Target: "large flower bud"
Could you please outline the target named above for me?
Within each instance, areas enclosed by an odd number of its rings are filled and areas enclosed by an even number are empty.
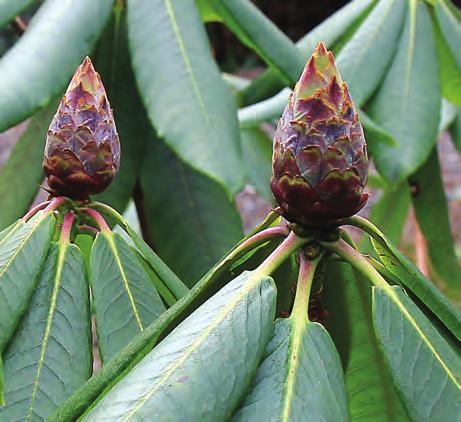
[[[88,199],[89,195],[101,192],[111,183],[119,167],[120,157],[120,146],[112,112],[102,83],[99,75],[95,70],[88,56],[77,69],[50,125],[47,137],[43,165],[44,170],[47,176],[50,193],[55,196],[61,195],[81,200]]]
[[[365,141],[363,131],[349,94],[346,83],[342,81],[335,64],[332,53],[327,51],[321,42],[307,64],[292,94],[280,120],[274,137],[273,154],[273,175],[271,181],[271,189],[287,220],[308,226],[334,224],[335,220],[353,215],[363,207],[368,197],[363,191],[367,179],[368,161]]]

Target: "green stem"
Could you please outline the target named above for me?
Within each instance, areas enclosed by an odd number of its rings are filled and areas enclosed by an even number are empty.
[[[116,210],[104,204],[97,202],[95,202],[90,205],[91,207],[99,210],[106,215],[114,219],[128,234],[131,238],[141,254],[146,260],[159,277],[168,287],[178,300],[188,294],[189,290],[187,287],[177,276],[144,241],[136,232]]]
[[[308,314],[308,308],[311,289],[316,269],[321,259],[322,254],[310,261],[302,251],[300,254],[300,265],[297,284],[295,300],[290,318],[294,318],[294,319],[307,322],[309,321]]]
[[[311,238],[303,238],[298,236],[292,231],[288,236],[269,256],[255,271],[262,273],[260,274],[268,275],[272,274],[283,262],[297,250],[311,240]]]
[[[108,225],[100,213],[90,208],[81,208],[80,211],[85,214],[92,218],[99,228],[102,233],[110,233],[111,231],[110,227]]]
[[[36,205],[27,212],[22,218],[23,221],[26,222],[38,212],[46,207],[50,204],[50,201],[45,201]]]

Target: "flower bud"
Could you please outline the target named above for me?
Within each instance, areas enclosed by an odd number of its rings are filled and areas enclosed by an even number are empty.
[[[54,196],[67,196],[74,199],[85,200],[91,195],[102,192],[112,181],[119,167],[120,157],[120,146],[112,112],[100,77],[87,57],[77,69],[50,125],[47,136],[43,165],[47,177],[50,193]]]
[[[365,139],[362,128],[350,97],[346,83],[342,81],[334,61],[333,55],[320,43],[307,64],[292,94],[280,120],[274,137],[271,188],[285,218],[292,222],[307,226],[322,226],[334,224],[335,220],[351,216],[360,210],[366,203],[368,195],[363,192],[367,179],[368,163]]]

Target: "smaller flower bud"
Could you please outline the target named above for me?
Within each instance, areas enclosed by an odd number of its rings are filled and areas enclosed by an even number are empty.
[[[48,131],[44,155],[43,168],[47,177],[50,194],[54,196],[67,196],[74,199],[83,200],[88,199],[89,195],[99,193],[109,186],[118,170],[120,161],[120,145],[112,113],[103,84],[99,75],[95,70],[90,60],[87,56],[82,64],[78,67],[51,123]]]

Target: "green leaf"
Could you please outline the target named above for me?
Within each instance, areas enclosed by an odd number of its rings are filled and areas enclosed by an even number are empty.
[[[431,21],[427,5],[416,0],[409,0],[409,8],[404,29],[397,52],[391,67],[377,94],[372,100],[369,110],[370,116],[387,132],[395,138],[397,145],[393,147],[382,144],[376,145],[374,159],[379,172],[389,181],[396,184],[410,175],[427,159],[434,145],[438,131],[440,104],[441,100],[438,73],[437,59]]]
[[[324,294],[322,304],[328,313],[327,328],[331,334],[342,359],[348,398],[350,416],[352,421],[372,422],[379,421],[385,422],[408,421],[406,413],[394,387],[373,331],[371,311],[371,290],[366,282],[346,263],[329,263],[325,267]]]
[[[6,227],[2,230],[0,232],[0,243],[2,242],[3,238],[5,238],[8,233],[21,223],[21,220],[17,220]]]
[[[383,143],[390,146],[395,146],[396,142],[394,138],[373,121],[364,111],[360,110],[359,115],[360,121],[363,127],[369,151],[373,154],[374,149],[376,144]]]
[[[287,36],[282,32],[251,2],[247,0],[209,0],[215,12],[221,17],[223,22],[239,39],[244,44],[255,51],[267,64],[277,72],[285,83],[291,84],[299,78],[305,64],[305,60],[301,56],[295,46]]]
[[[201,18],[205,23],[212,22],[221,22],[221,19],[219,15],[215,12],[211,5],[209,0],[195,0],[196,5],[200,13]]]
[[[242,187],[243,176],[238,126],[234,100],[211,56],[205,31],[193,1],[167,0],[128,0],[128,17],[130,44],[134,69],[141,94],[149,116],[159,135],[180,158],[194,168],[219,182],[233,194]]]
[[[381,0],[342,49],[337,58],[336,62],[343,80],[347,82],[355,104],[359,107],[368,99],[378,86],[386,71],[393,57],[404,18],[406,2],[399,0]]]
[[[442,1],[437,1],[436,10],[436,14],[439,18],[437,22],[434,18],[433,21],[433,25],[436,42],[439,66],[439,70],[442,96],[452,102],[458,105],[461,105],[461,63],[457,62],[455,57],[451,51],[449,46],[442,32],[439,22],[445,20],[440,16],[444,14],[443,3]]]
[[[107,361],[123,348],[137,333],[144,331],[145,327],[159,317],[164,312],[165,308],[149,277],[128,244],[120,235],[109,232],[103,232],[97,235],[91,251],[90,272],[90,281],[92,289],[93,304],[95,313],[100,354],[103,362]]]
[[[266,349],[264,359],[259,368],[253,381],[251,390],[232,420],[237,421],[305,421],[307,415],[314,420],[324,420],[339,421],[348,419],[348,407],[341,364],[334,345],[327,331],[318,323],[299,321],[289,318],[287,319],[278,319],[275,324],[274,334]]]
[[[440,116],[441,116],[438,130],[440,134],[441,133],[447,130],[452,126],[456,119],[459,109],[457,106],[443,98],[442,100],[440,111]]]
[[[43,420],[92,375],[92,364],[91,333],[88,286],[86,281],[83,258],[79,249],[75,245],[63,244],[53,244],[47,259],[29,308],[4,354],[5,388],[6,406],[0,410],[0,419],[7,421],[20,420]]]
[[[256,190],[263,198],[271,203],[274,201],[269,184],[272,171],[272,141],[264,130],[257,127],[249,129],[242,129],[241,133],[242,147],[245,164],[250,182],[255,186]]]
[[[3,363],[2,358],[0,353],[0,408],[5,405],[4,396],[4,380],[3,367]]]
[[[39,111],[34,115],[25,131],[15,144],[7,161],[0,169],[0,207],[2,211],[0,214],[0,227],[3,227],[22,216],[29,208],[37,194],[39,186],[43,180],[44,174],[41,166],[48,127],[57,107],[56,101],[52,101],[45,109]]]
[[[442,284],[444,290],[456,300],[461,300],[461,281],[459,276],[461,269],[454,247],[454,241],[450,225],[448,210],[447,199],[445,194],[439,161],[437,148],[434,148],[428,160],[409,180],[410,184],[416,187],[416,194],[412,198],[416,216],[427,243],[434,278]]]
[[[331,48],[340,35],[348,29],[362,14],[367,12],[367,9],[373,5],[374,0],[353,0],[344,6],[313,29],[295,44],[305,62],[320,41],[324,42],[327,48]],[[275,94],[282,89],[284,85],[279,76],[274,70],[269,69],[257,78],[246,88],[242,92],[241,99],[242,105],[247,106],[263,100]],[[291,82],[294,83],[298,79],[299,75]]]
[[[373,320],[376,333],[392,374],[395,384],[401,395],[411,419],[419,421],[454,421],[461,419],[461,359],[453,350],[431,323],[418,308],[400,288],[390,289],[392,294],[379,287],[373,287]],[[400,300],[401,306],[397,305]]]
[[[152,139],[146,149],[141,170],[141,185],[144,196],[143,202],[146,218],[149,240],[165,263],[190,287],[242,237],[241,222],[233,201],[230,200],[221,186],[205,176],[196,172],[182,162],[158,139]]]
[[[2,94],[0,98],[0,132],[26,118],[39,108],[45,105],[62,90],[82,58],[91,51],[93,45],[103,28],[109,16],[113,0],[101,0],[96,2],[92,0],[71,0],[64,2],[60,0],[47,0],[40,8],[31,21],[26,32],[20,39],[0,60],[0,90]]]
[[[461,111],[458,111],[457,115],[453,123],[450,128],[450,132],[452,140],[458,152],[461,152]]]
[[[459,11],[455,10],[456,9],[448,0],[438,0],[434,8],[436,17],[440,27],[440,29],[445,39],[458,66],[461,68],[461,52],[459,48],[461,41],[461,22],[459,19]]]
[[[56,224],[54,216],[49,213],[38,212],[40,213],[26,223],[22,222],[18,225],[5,236],[0,244],[0,351],[2,351],[14,332],[19,321],[26,309],[34,289],[41,268],[47,253]]]
[[[401,237],[408,214],[411,203],[411,194],[407,183],[405,181],[396,187],[386,187],[377,201],[372,206],[370,214],[370,220],[382,229],[386,233],[388,238],[395,244],[398,245]],[[368,252],[372,252],[373,248],[371,244],[368,236],[365,236],[363,248]]]
[[[130,56],[128,48],[127,23],[127,17],[126,10],[121,2],[117,2],[113,10],[112,17],[101,38],[96,49],[94,63],[103,80],[111,106],[114,111],[114,117],[120,139],[122,152],[121,157],[120,168],[114,181],[108,189],[94,198],[111,206],[122,212],[126,207],[132,195],[138,175],[144,147],[150,128],[147,116],[137,90],[130,62]]]
[[[7,24],[9,22],[37,0],[0,0],[0,28]]]
[[[87,415],[83,420],[96,420],[100,418],[115,420],[123,418],[176,420],[179,413],[184,420],[224,420],[231,415],[248,385],[263,353],[265,345],[272,332],[275,308],[276,290],[271,278],[256,272],[245,272],[226,286],[193,313],[182,323],[105,395]]]
[[[434,284],[423,275],[405,255],[401,253],[395,245],[378,229],[364,218],[354,218],[354,225],[360,228],[369,234],[372,238],[372,244],[381,261],[385,267],[401,284],[407,288],[432,311],[449,330],[461,341],[461,313],[442,293]]]

